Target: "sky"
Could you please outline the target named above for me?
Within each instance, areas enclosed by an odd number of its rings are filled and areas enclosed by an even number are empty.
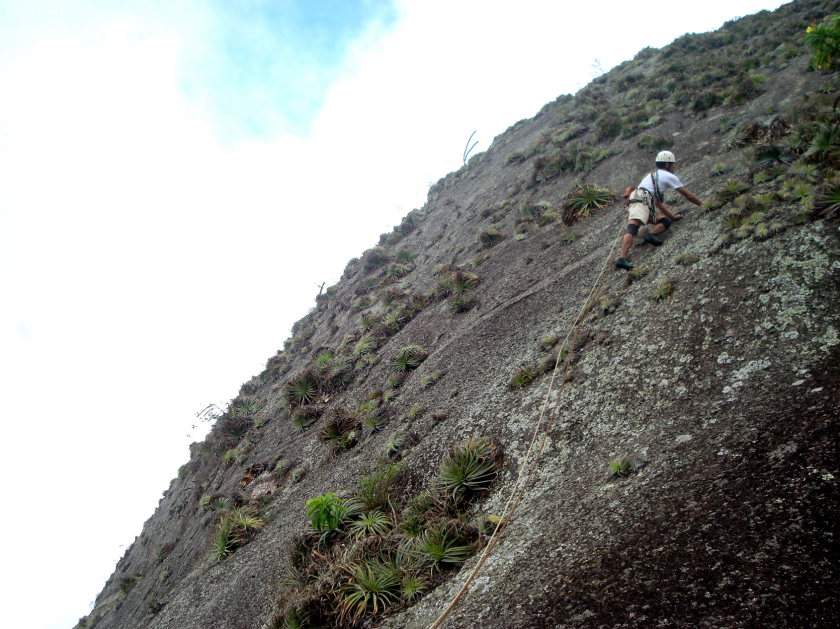
[[[601,2],[596,16],[585,3],[525,0],[498,6],[475,0],[135,0],[0,0],[0,425],[10,445],[0,464],[6,487],[7,544],[0,590],[7,626],[40,629],[70,628],[83,616],[188,455],[188,444],[201,439],[207,427],[194,416],[209,403],[224,404],[283,344],[293,323],[311,308],[321,283],[335,284],[348,261],[373,245],[411,209],[423,206],[429,185],[461,165],[466,140],[474,130],[475,154],[489,147],[493,137],[563,93],[574,93],[594,77],[648,46],[661,47],[684,33],[714,30],[731,18],[778,7],[780,1],[708,0],[698,12],[689,3]]]

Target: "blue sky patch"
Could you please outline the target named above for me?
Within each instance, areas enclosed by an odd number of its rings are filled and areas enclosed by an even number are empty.
[[[391,0],[323,0],[316,2],[309,0],[208,0],[211,13],[206,41],[190,52],[183,79],[183,86],[190,99],[201,103],[214,118],[223,139],[230,141],[241,139],[269,140],[281,133],[306,136],[331,84],[339,78],[348,45],[360,36],[373,24],[386,28],[393,26],[397,15]]]

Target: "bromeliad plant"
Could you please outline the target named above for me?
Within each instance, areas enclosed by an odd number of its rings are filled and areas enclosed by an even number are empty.
[[[480,539],[478,529],[464,523],[470,498],[485,490],[495,473],[467,474],[457,506],[441,484],[414,497],[401,512],[397,508],[401,502],[389,489],[405,465],[381,459],[373,470],[359,476],[358,494],[343,501],[331,493],[311,499],[306,505],[313,528],[295,539],[290,547],[287,585],[288,591],[270,626],[286,629],[289,618],[297,623],[289,626],[371,626],[378,621],[377,617],[403,603],[411,604],[444,578],[442,573],[462,563],[477,551]],[[449,453],[455,455],[462,450],[478,454],[492,466],[498,452],[489,440],[471,440]]]
[[[358,439],[358,433],[360,429],[360,423],[356,418],[349,416],[340,408],[333,408],[333,415],[324,425],[319,432],[318,436],[323,443],[328,444],[336,455],[354,446]]]
[[[420,381],[420,388],[425,389],[431,387],[443,377],[445,373],[441,371],[435,371],[430,374],[422,377]]]
[[[220,561],[230,555],[238,548],[250,541],[254,534],[264,526],[265,522],[253,511],[245,506],[228,510],[220,511],[219,520],[215,528],[212,544],[212,555],[216,561]]]
[[[356,620],[365,612],[376,614],[398,601],[400,596],[401,582],[401,573],[392,566],[376,559],[358,566],[348,568],[347,572],[348,580],[341,590],[341,615],[342,621],[349,613]]]
[[[520,390],[533,382],[537,375],[534,369],[526,365],[521,365],[514,373],[509,384],[509,388],[512,390]]]
[[[391,530],[392,526],[390,519],[381,511],[377,510],[373,510],[367,513],[364,513],[350,523],[348,527],[349,532],[354,535],[357,539],[362,539],[373,536],[382,536],[386,534]]]
[[[618,196],[611,190],[587,183],[588,184],[582,184],[573,189],[565,201],[563,209],[563,220],[565,224],[569,225],[588,216],[593,209],[600,209],[607,206]]]
[[[391,361],[392,370],[397,373],[410,371],[416,369],[427,357],[426,352],[418,345],[411,345],[400,348],[396,351]]]
[[[287,399],[290,404],[301,405],[307,404],[313,401],[318,393],[318,381],[310,372],[305,371],[300,374],[288,382],[286,386]]]
[[[421,534],[411,548],[410,552],[423,561],[428,561],[436,570],[441,570],[463,562],[475,552],[474,548],[454,527],[447,525],[429,529]]]
[[[441,464],[438,479],[438,488],[445,497],[455,505],[461,504],[477,493],[486,491],[497,475],[493,454],[495,447],[489,440],[471,438],[462,445],[451,449]]]
[[[812,202],[814,215],[818,218],[829,218],[840,211],[840,183],[835,181],[823,187],[814,197]]]

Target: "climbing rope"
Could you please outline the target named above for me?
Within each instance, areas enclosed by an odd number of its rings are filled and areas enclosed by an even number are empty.
[[[625,228],[624,222],[621,229],[585,302],[563,342],[561,350],[572,337],[572,343],[568,344],[569,350],[564,364],[563,379],[556,396],[555,403],[544,429],[542,429],[542,438],[532,462],[531,455],[541,432],[541,428],[561,361],[556,362],[549,385],[531,441],[520,468],[512,490],[505,505],[502,515],[477,563],[451,602],[428,629],[438,629],[472,582],[496,545],[518,506],[527,488],[536,469],[547,440],[559,405],[560,398],[565,387],[574,353],[574,345],[586,316],[592,308],[594,298],[602,288],[608,269]],[[526,468],[529,468],[523,484],[522,480]]]

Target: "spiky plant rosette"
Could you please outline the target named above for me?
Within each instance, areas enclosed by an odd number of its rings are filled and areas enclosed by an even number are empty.
[[[521,365],[514,373],[509,384],[509,388],[513,390],[519,390],[532,383],[536,376],[537,375],[534,369],[526,365]]]
[[[240,533],[232,519],[228,517],[222,517],[215,529],[212,547],[212,553],[214,558],[218,561],[220,561],[235,551],[242,541]]]
[[[249,395],[247,396],[243,396],[235,402],[234,407],[235,414],[240,416],[249,417],[261,409],[262,404],[258,398]]]
[[[605,207],[615,199],[616,195],[611,190],[587,183],[580,185],[573,189],[567,198],[564,204],[564,221],[568,224],[574,221],[587,217],[592,210]]]
[[[836,125],[820,125],[813,137],[804,154],[804,158],[811,158],[819,162],[824,163],[829,162],[837,158],[840,153],[840,126]]]
[[[409,264],[395,262],[391,264],[388,268],[386,272],[386,276],[393,279],[397,279],[403,277],[409,273],[412,270]]]
[[[293,413],[292,418],[293,429],[295,433],[300,433],[315,422],[318,418],[305,409],[299,409]]]
[[[313,401],[317,395],[318,391],[318,383],[316,378],[310,372],[306,371],[300,374],[289,381],[286,386],[287,399],[289,403],[300,405],[307,404]]]
[[[373,560],[357,566],[347,568],[347,580],[340,593],[340,602],[343,618],[351,613],[355,621],[363,614],[368,613],[377,614],[398,601],[400,596],[401,582],[401,574],[390,565],[377,560]]]
[[[345,385],[352,379],[352,361],[350,357],[345,355],[341,355],[334,358],[329,365],[329,369],[327,374],[330,380],[331,387],[339,387]]]
[[[428,586],[426,580],[422,576],[416,575],[405,575],[402,580],[401,593],[403,600],[410,602],[412,602],[419,598],[426,590]]]
[[[441,570],[462,563],[474,553],[474,547],[452,526],[445,525],[435,528],[430,528],[423,532],[409,548],[409,552],[422,561],[427,562],[437,569]]]
[[[390,435],[383,447],[387,456],[394,456],[398,454],[400,450],[407,440],[407,436],[404,432],[396,431]]]
[[[231,510],[230,514],[230,518],[237,529],[243,532],[248,533],[256,531],[263,527],[265,523],[256,513],[251,507],[238,507]]]
[[[224,419],[222,426],[222,433],[224,437],[233,441],[237,442],[249,431],[253,424],[249,417],[242,416],[232,416]]]
[[[485,491],[498,474],[493,460],[489,443],[485,440],[471,438],[462,445],[452,448],[441,463],[437,484],[440,491],[457,503],[471,496],[476,493]]]
[[[426,352],[418,345],[410,345],[398,349],[393,356],[391,364],[393,372],[406,372],[418,368],[427,357]]]
[[[373,510],[368,513],[364,513],[350,523],[348,527],[349,531],[358,539],[374,536],[384,536],[390,531],[392,527],[390,519],[381,510]]]
[[[354,356],[360,357],[370,353],[371,352],[376,349],[377,343],[371,334],[364,334],[356,343],[353,350]]]
[[[482,246],[488,248],[500,241],[503,237],[502,234],[495,229],[491,227],[479,233],[478,240]]]
[[[443,377],[444,373],[439,371],[436,371],[428,375],[422,377],[420,381],[420,388],[425,389],[430,387]]]
[[[714,193],[721,202],[725,203],[733,200],[749,190],[749,185],[737,179],[733,179],[724,183],[722,187]]]
[[[820,218],[829,218],[840,211],[840,181],[835,180],[822,188],[813,198],[812,204],[815,217]]]
[[[362,257],[365,272],[369,273],[385,266],[390,262],[391,258],[387,250],[382,247],[376,247],[365,252]]]
[[[456,272],[453,277],[450,289],[454,295],[459,296],[474,290],[480,282],[480,278],[475,274],[468,272]]]
[[[381,408],[376,408],[365,412],[361,420],[361,425],[364,435],[367,437],[376,432],[377,432],[387,423],[388,419],[384,414]]]
[[[476,306],[478,302],[474,295],[470,293],[465,293],[467,294],[453,296],[449,304],[449,309],[453,314],[457,314],[469,311]]]
[[[323,426],[318,434],[319,439],[324,443],[330,445],[336,454],[355,445],[359,428],[359,422],[354,418],[343,415],[339,409],[334,409],[333,417],[328,420]]]
[[[382,319],[382,325],[394,333],[398,331],[407,317],[401,308],[395,308],[395,309],[385,314]]]
[[[208,506],[210,510],[215,511],[225,511],[231,509],[233,504],[231,498],[224,496],[212,496],[209,501]]]
[[[405,247],[401,247],[400,249],[396,251],[395,256],[396,261],[400,263],[407,264],[411,262],[415,255],[415,254]]]

